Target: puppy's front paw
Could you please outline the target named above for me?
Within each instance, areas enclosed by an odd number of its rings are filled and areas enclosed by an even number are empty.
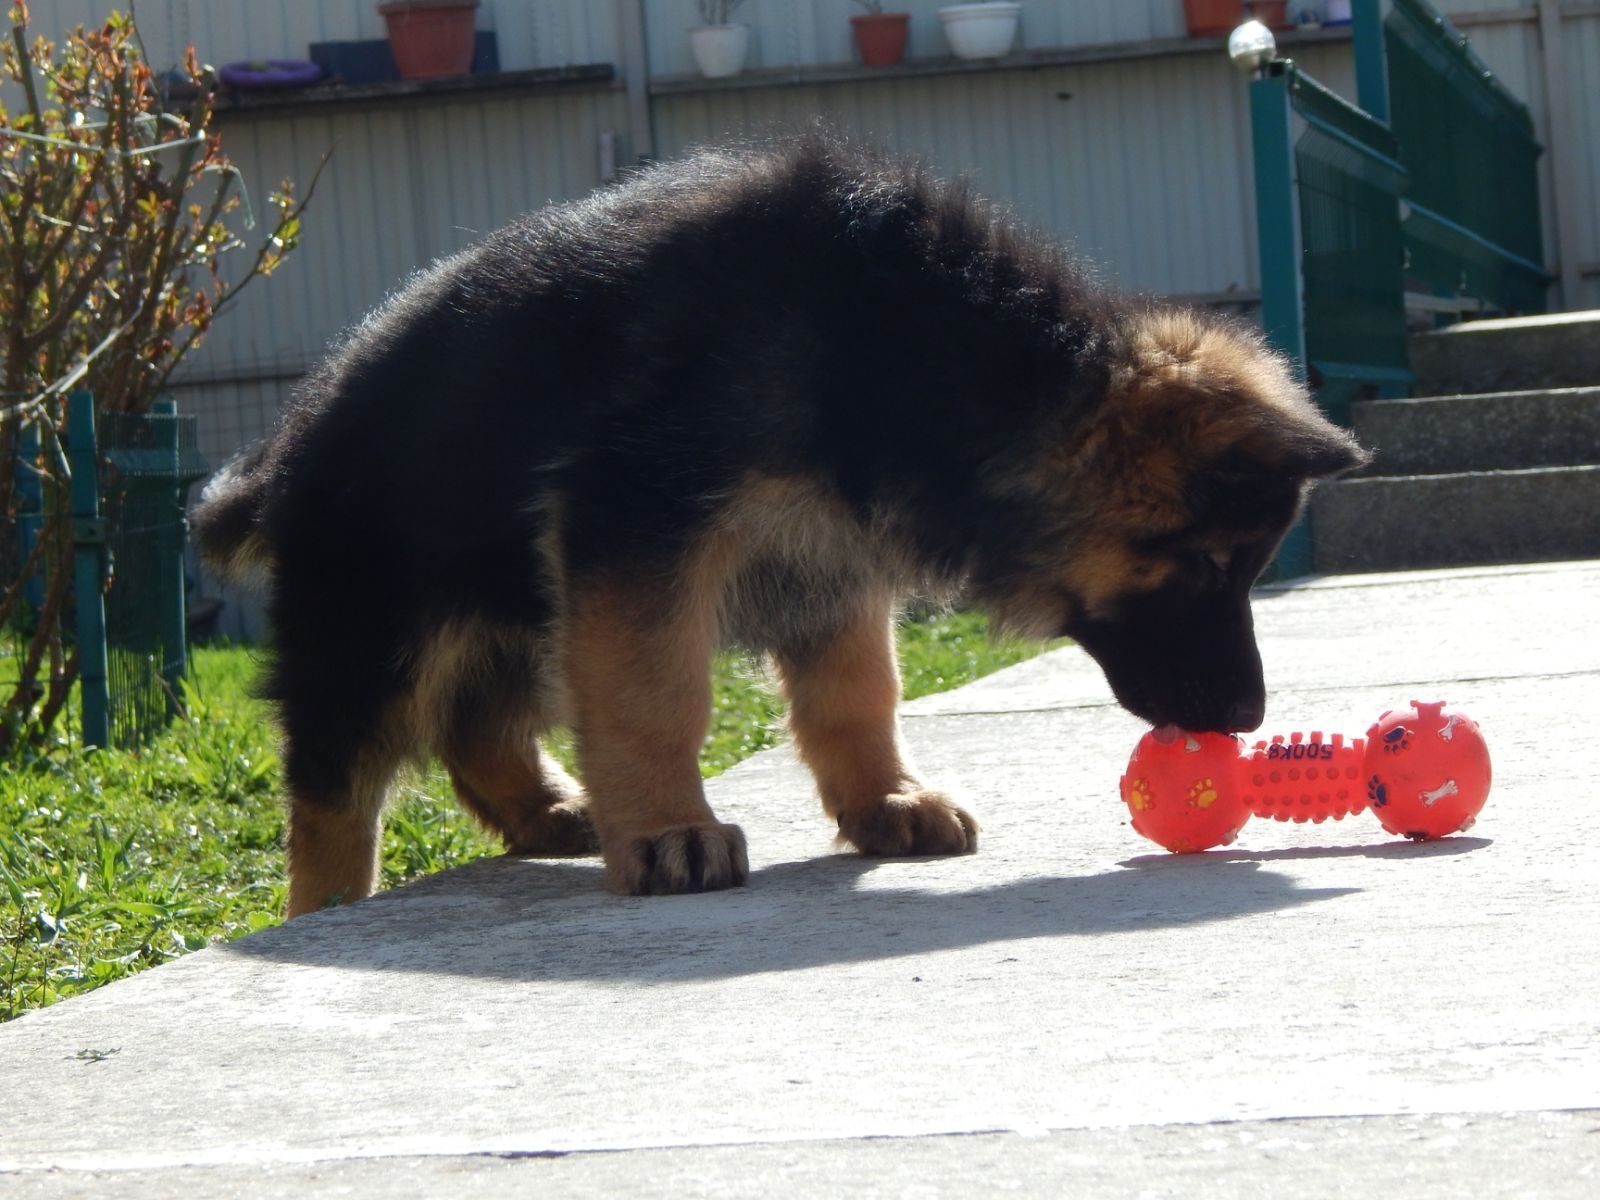
[[[745,838],[738,826],[716,822],[708,822],[672,827],[647,836],[628,839],[605,851],[608,882],[614,891],[632,895],[660,895],[709,891],[744,885],[749,872]]]
[[[944,793],[932,790],[921,791],[885,796],[875,804],[841,813],[838,818],[841,836],[865,855],[891,857],[959,854],[976,851],[979,828],[974,818]]]

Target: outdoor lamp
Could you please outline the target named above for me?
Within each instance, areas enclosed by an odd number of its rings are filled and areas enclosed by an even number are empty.
[[[1236,67],[1245,71],[1261,72],[1276,56],[1276,41],[1270,30],[1260,21],[1252,19],[1238,26],[1229,36],[1227,47],[1230,58]]]

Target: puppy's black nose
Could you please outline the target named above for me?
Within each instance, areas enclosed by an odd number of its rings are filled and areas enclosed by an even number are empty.
[[[1237,701],[1229,711],[1227,720],[1230,732],[1246,733],[1258,729],[1264,721],[1264,700]]]

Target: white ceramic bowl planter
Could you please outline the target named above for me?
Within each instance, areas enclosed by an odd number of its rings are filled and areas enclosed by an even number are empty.
[[[738,74],[744,66],[749,44],[750,26],[743,24],[695,27],[689,31],[692,55],[702,76],[709,78],[719,78]]]
[[[1018,3],[971,3],[948,6],[938,9],[938,16],[953,53],[961,59],[978,59],[999,57],[1009,52],[1014,42],[1022,5]]]

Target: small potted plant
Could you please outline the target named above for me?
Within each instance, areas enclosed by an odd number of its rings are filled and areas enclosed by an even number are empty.
[[[1009,52],[1015,40],[1022,4],[1014,2],[989,2],[951,5],[938,9],[938,16],[953,53],[960,59],[996,58]]]
[[[377,5],[377,11],[384,16],[391,50],[400,76],[408,80],[456,76],[470,73],[473,59],[475,36],[475,13],[480,0],[386,0]]]
[[[895,65],[902,61],[908,37],[910,15],[904,12],[884,13],[882,0],[854,0],[866,12],[850,17],[854,37],[862,63],[869,66]]]
[[[744,0],[698,0],[698,8],[704,24],[689,31],[691,51],[701,75],[709,79],[735,75],[743,69],[748,50],[750,29],[748,25],[732,23],[731,18]]]

